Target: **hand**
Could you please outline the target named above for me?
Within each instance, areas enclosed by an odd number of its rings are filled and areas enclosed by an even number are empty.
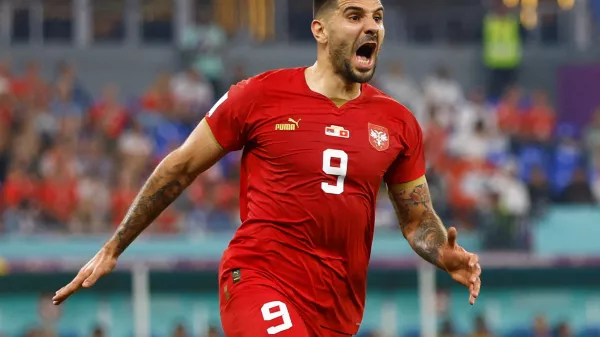
[[[468,252],[456,243],[457,236],[457,232],[456,228],[452,227],[448,231],[448,240],[446,246],[442,248],[440,256],[441,267],[447,271],[454,280],[469,288],[470,294],[469,303],[473,305],[480,292],[481,282],[480,277],[481,273],[481,269],[477,255]]]
[[[116,265],[117,257],[111,250],[105,247],[98,252],[88,263],[81,268],[77,275],[69,284],[58,290],[52,300],[54,305],[58,305],[65,301],[68,297],[82,288],[88,288],[94,285],[99,278],[111,272]]]

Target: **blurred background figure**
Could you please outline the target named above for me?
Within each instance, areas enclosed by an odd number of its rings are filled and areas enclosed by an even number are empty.
[[[221,337],[216,279],[219,258],[240,223],[240,152],[229,154],[198,178],[131,248],[114,274],[89,291],[82,291],[59,308],[51,306],[47,295],[70,278],[120,223],[142,184],[157,164],[189,134],[230,85],[270,69],[308,65],[314,59],[314,40],[308,28],[312,18],[312,1],[276,0],[231,1],[227,0],[102,0],[0,0],[0,337],[161,337]],[[468,305],[464,292],[444,276],[415,264],[414,254],[403,238],[384,185],[379,192],[366,307],[359,336],[408,337],[600,337],[600,244],[600,57],[600,1],[594,0],[404,0],[385,0],[386,41],[373,84],[410,109],[421,125],[432,200],[444,223],[458,227],[462,246],[479,254],[484,269],[482,294],[474,308]]]
[[[510,86],[517,80],[518,72],[522,57],[522,43],[520,33],[520,25],[517,15],[509,10],[506,5],[512,3],[509,1],[493,0],[490,13],[485,16],[483,23],[483,60],[488,72],[488,94],[493,98],[498,98]],[[532,9],[531,5],[526,3],[520,15],[526,18],[524,24],[528,24],[527,20],[527,16],[536,15],[533,8],[534,14],[531,13]]]

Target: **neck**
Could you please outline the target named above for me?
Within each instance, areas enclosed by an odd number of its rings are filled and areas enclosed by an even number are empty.
[[[361,95],[361,84],[356,82],[349,82],[340,75],[335,72],[329,62],[322,60],[317,60],[317,62],[307,69],[305,73],[305,77],[309,88],[313,91],[321,94],[331,99],[346,100],[346,101],[354,99]]]

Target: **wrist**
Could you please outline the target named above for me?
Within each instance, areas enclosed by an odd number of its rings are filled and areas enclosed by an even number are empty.
[[[107,241],[103,247],[103,251],[110,256],[117,258],[119,257],[121,253],[118,247],[118,243],[113,239],[115,238],[112,238],[108,241]]]

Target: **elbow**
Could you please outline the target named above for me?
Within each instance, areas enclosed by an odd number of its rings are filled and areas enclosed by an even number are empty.
[[[162,161],[159,166],[160,170],[170,175],[174,176],[178,178],[185,178],[193,176],[190,157],[186,156],[180,148],[174,150],[165,157]]]

